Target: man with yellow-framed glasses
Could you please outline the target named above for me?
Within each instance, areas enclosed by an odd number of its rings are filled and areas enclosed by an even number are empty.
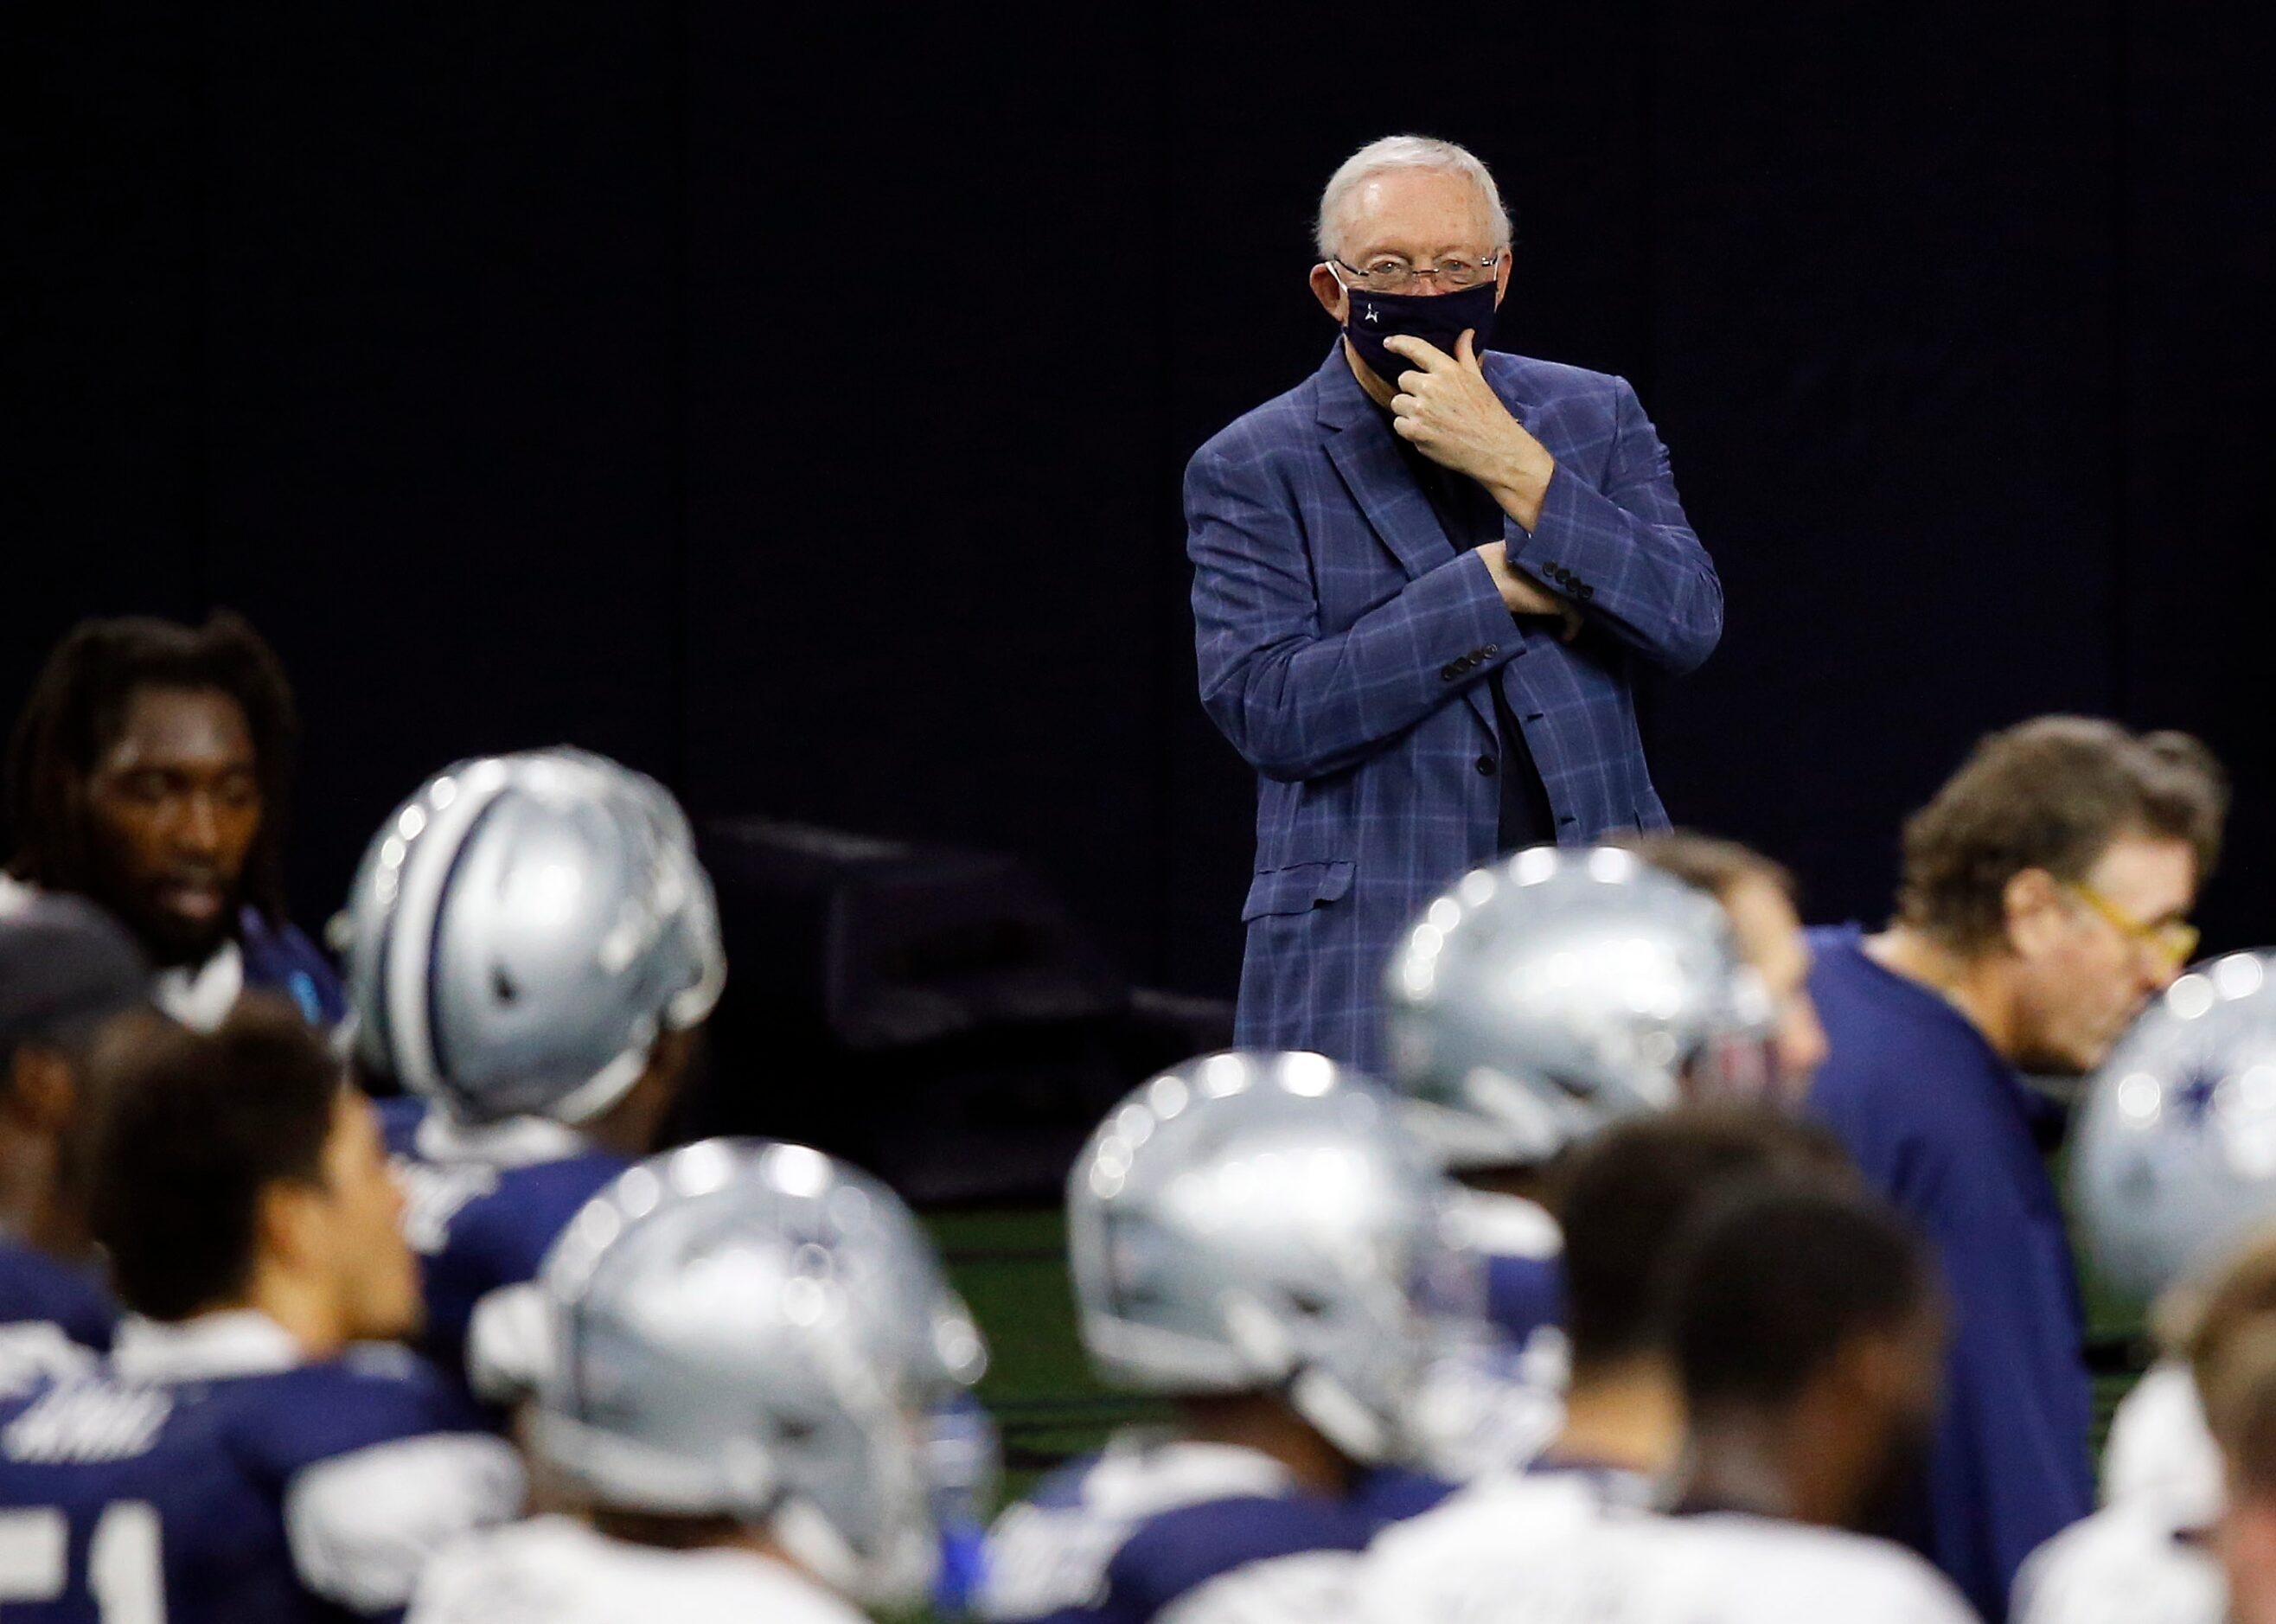
[[[2064,882],[2064,889],[2147,955],[2168,977],[2189,961],[2201,937],[2196,928],[2181,918],[2143,921],[2090,885],[2080,882]]]
[[[2111,722],[2054,716],[1990,734],[1905,830],[1897,917],[1878,934],[1848,929],[1813,932],[1810,988],[1830,1047],[1813,1084],[1810,1106],[1842,1136],[1867,1178],[1911,1216],[1938,1248],[1954,1309],[1944,1414],[1908,1535],[1953,1578],[1989,1620],[2004,1619],[2014,1572],[2033,1548],[2092,1509],[2090,1390],[2081,1352],[2084,1327],[2067,1233],[2042,1157],[2062,1129],[2062,1108],[2026,1086],[2022,1075],[2078,1076],[2096,1066],[2149,998],[2173,979],[2197,945],[2187,916],[2218,857],[2228,798],[2224,773],[2204,745],[2181,733],[2134,734]]]

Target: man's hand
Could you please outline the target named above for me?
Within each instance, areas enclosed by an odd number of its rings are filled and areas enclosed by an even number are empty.
[[[1511,414],[1486,381],[1476,353],[1473,332],[1465,330],[1452,357],[1423,340],[1406,334],[1386,338],[1384,347],[1415,363],[1415,370],[1400,373],[1391,405],[1393,429],[1435,462],[1476,480],[1521,527],[1529,531],[1537,526],[1542,502],[1556,465],[1553,457]]]
[[[1558,633],[1561,641],[1571,642],[1583,626],[1579,606],[1549,590],[1529,575],[1508,564],[1505,543],[1493,541],[1476,549],[1489,570],[1506,606],[1514,616],[1544,616],[1556,618],[1562,623]]]

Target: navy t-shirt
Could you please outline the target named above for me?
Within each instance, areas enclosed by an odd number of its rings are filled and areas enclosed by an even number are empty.
[[[2093,1509],[2090,1379],[2083,1360],[2083,1314],[2063,1217],[2039,1148],[2060,1108],[2036,1095],[1969,1021],[1935,991],[1875,963],[1855,927],[1811,930],[1809,990],[1829,1039],[1830,1056],[1813,1081],[1809,1108],[1839,1135],[1870,1182],[1913,1219],[1935,1248],[1949,1292],[1952,1325],[1942,1414],[1928,1471],[1926,1527],[1914,1540],[1990,1620],[2004,1618],[2014,1574],[2030,1551]]]

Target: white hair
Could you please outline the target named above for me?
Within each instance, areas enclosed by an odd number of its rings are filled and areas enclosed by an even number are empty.
[[[1322,194],[1316,227],[1316,246],[1323,258],[1340,257],[1341,215],[1348,200],[1364,181],[1389,171],[1423,170],[1459,175],[1473,182],[1484,202],[1493,236],[1492,248],[1506,248],[1511,243],[1510,222],[1492,176],[1480,159],[1460,145],[1430,137],[1403,134],[1381,138],[1364,146],[1347,158],[1332,174]]]

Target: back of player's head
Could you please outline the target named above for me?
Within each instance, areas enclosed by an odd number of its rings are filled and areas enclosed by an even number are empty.
[[[578,1214],[550,1256],[539,1283],[551,1316],[555,1356],[540,1388],[535,1443],[544,1458],[609,1511],[679,1518],[722,1518],[766,1529],[798,1559],[841,1591],[880,1605],[922,1595],[936,1549],[929,1509],[940,1454],[920,1443],[932,1413],[978,1377],[985,1352],[968,1313],[945,1283],[935,1252],[902,1203],[877,1181],[809,1148],[766,1142],[712,1140],[653,1157],[627,1171]]]
[[[83,1060],[93,1039],[111,1017],[128,1010],[149,1007],[151,975],[140,949],[125,928],[93,904],[75,896],[39,894],[18,907],[0,908],[0,1087],[5,1086],[17,1050],[27,1047]]]
[[[1897,1214],[1865,1194],[1789,1179],[1732,1192],[1698,1215],[1668,1256],[1663,1298],[1668,1336],[1679,1369],[1687,1407],[1695,1421],[1734,1412],[1777,1412],[1792,1406],[1855,1339],[1867,1337],[1906,1338],[1933,1324],[1938,1302],[1937,1279],[1924,1250]]]
[[[1613,1120],[1668,1108],[1684,1097],[1759,1097],[1775,1089],[1772,999],[1716,899],[1624,850],[1537,847],[1468,875],[1426,908],[1392,955],[1385,983],[1392,1072],[1414,1126],[1457,1167],[1537,1164]]]
[[[1573,1362],[1580,1374],[1664,1348],[1656,1290],[1658,1275],[1686,1227],[1705,1206],[1748,1181],[1773,1178],[1817,1178],[1838,1188],[1854,1177],[1838,1141],[1820,1127],[1757,1107],[1694,1106],[1617,1125],[1580,1150],[1565,1172],[1556,1205],[1566,1239],[1563,1259]]]
[[[2265,1355],[2276,1352],[2276,1232],[2243,1248],[2184,1305],[2173,1314],[2167,1330],[2189,1363],[2192,1377],[2216,1437],[2235,1466],[2256,1461],[2265,1476],[2257,1481],[2276,1493],[2276,1402],[2263,1415],[2255,1392]],[[2276,1370],[2271,1372],[2270,1398],[2276,1401]]]
[[[1122,1385],[1179,1395],[1280,1393],[1321,1436],[1354,1461],[1381,1460],[1411,1445],[1415,1396],[1429,1349],[1426,1312],[1468,1268],[1446,1233],[1453,1188],[1399,1125],[1395,1099],[1318,1054],[1227,1052],[1200,1058],[1151,1080],[1109,1113],[1075,1162],[1068,1183],[1069,1251],[1084,1344],[1103,1376]]]
[[[2276,1233],[2265,1233],[2236,1252],[2219,1272],[2193,1289],[2162,1304],[2158,1330],[2168,1350],[2189,1361],[2202,1388],[2214,1375],[2212,1367],[2242,1335],[2257,1325],[2276,1325]]]
[[[2206,1422],[2218,1447],[2222,1481],[2218,1538],[2212,1543],[2225,1571],[2229,1607],[2226,1616],[2242,1620],[2276,1617],[2276,1324],[2265,1317],[2248,1323],[2228,1339],[2212,1366],[2199,1365],[2199,1383]]]
[[[714,900],[683,813],[661,785],[590,753],[557,748],[462,763],[429,780],[376,834],[351,892],[348,979],[361,1066],[442,1101],[461,1119],[482,1123],[529,1113],[587,1123],[614,1106],[645,1073],[659,1035],[699,1025],[715,1005],[725,975]]]
[[[295,1012],[248,998],[217,1031],[205,1035],[171,1027],[152,1028],[102,1057],[103,1117],[95,1132],[90,1218],[95,1237],[108,1251],[118,1294],[130,1309],[158,1320],[176,1320],[239,1297],[250,1284],[258,1259],[263,1193],[280,1180],[319,1186],[344,1085],[339,1064]]]
[[[2174,1286],[2186,1287],[2254,1233],[2276,1222],[2276,954],[2239,952],[2203,963],[2175,981],[2140,1017],[2090,1078],[2069,1157],[2075,1206],[2099,1277],[2115,1290],[2147,1301]]]
[[[2246,1494],[2276,1498],[2276,1320],[2263,1318],[2241,1327],[2220,1346],[2218,1356],[2200,1367],[2200,1390],[2209,1425],[2226,1463],[2230,1481]]]

